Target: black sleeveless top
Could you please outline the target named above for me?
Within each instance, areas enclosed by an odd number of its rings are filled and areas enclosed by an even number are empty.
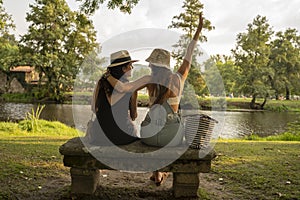
[[[136,134],[136,129],[129,115],[129,103],[132,93],[127,93],[113,105],[111,106],[107,98],[103,87],[100,88],[98,95],[98,99],[96,107],[98,110],[96,114],[100,127],[99,134],[96,134],[96,140],[98,145],[106,145],[107,141],[107,137],[114,145],[123,145],[131,143],[139,139],[138,137],[132,136]]]

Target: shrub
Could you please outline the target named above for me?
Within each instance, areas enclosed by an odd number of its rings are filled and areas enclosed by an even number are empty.
[[[28,132],[34,132],[38,131],[39,127],[38,120],[39,122],[40,115],[45,106],[45,105],[40,106],[39,104],[36,110],[36,112],[32,107],[32,112],[27,112],[26,115],[25,120],[20,121],[19,124],[20,129],[24,130]]]

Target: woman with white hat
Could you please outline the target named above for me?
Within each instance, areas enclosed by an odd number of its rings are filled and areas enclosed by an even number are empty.
[[[177,123],[179,118],[178,113],[180,99],[183,86],[189,72],[191,66],[192,56],[194,50],[197,42],[199,39],[203,24],[203,19],[200,13],[198,26],[192,40],[189,44],[183,61],[176,73],[173,73],[170,68],[170,52],[163,49],[154,49],[150,56],[145,60],[148,62],[152,72],[150,82],[149,80],[149,76],[145,76],[133,82],[127,83],[122,83],[108,74],[105,76],[109,82],[116,90],[124,92],[133,91],[140,88],[147,87],[150,99],[150,110],[160,104],[165,109],[156,109],[156,111],[152,113],[153,116],[146,115],[146,117],[141,125],[141,132],[142,142],[149,145],[156,146],[174,146],[179,145],[182,141],[182,134],[180,134],[181,124]],[[163,114],[172,120],[163,121],[162,124],[167,124],[170,130],[164,130],[164,128],[153,134],[153,131],[161,124],[161,120],[153,119],[157,116],[160,116],[163,112],[167,112]],[[154,181],[158,187],[167,176],[167,173],[162,173],[157,171],[153,173],[150,179]],[[162,112],[161,113],[160,110],[166,110]]]

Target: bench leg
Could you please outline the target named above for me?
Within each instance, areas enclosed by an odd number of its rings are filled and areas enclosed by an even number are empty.
[[[100,174],[99,170],[95,169],[84,169],[76,168],[72,168],[70,169],[71,177],[71,193],[74,194],[93,194],[97,188],[99,181]]]
[[[174,172],[173,175],[173,194],[175,198],[184,197],[197,197],[198,195],[198,190],[200,181],[199,180],[199,173],[182,173]]]

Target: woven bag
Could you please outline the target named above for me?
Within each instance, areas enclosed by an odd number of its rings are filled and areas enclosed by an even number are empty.
[[[202,114],[197,114],[193,115],[189,115],[184,117],[184,131],[185,139],[188,144],[190,148],[197,149],[203,149],[209,146],[213,131],[215,124],[218,123],[216,120],[206,115]]]

